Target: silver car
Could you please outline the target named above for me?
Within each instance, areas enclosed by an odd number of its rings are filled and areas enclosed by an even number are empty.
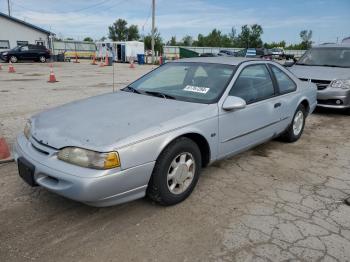
[[[304,81],[310,81],[316,84],[318,89],[318,106],[321,107],[343,109],[350,109],[350,44],[347,44],[327,44],[314,47],[307,51],[296,64],[289,68],[298,78]]]
[[[228,157],[280,136],[286,141],[293,142],[299,139],[303,131],[306,117],[313,111],[316,105],[316,85],[301,81],[283,67],[274,62],[263,60],[250,60],[242,58],[215,57],[213,58],[194,58],[168,63],[145,75],[120,91],[90,98],[68,104],[39,114],[31,118],[25,128],[23,133],[18,136],[14,155],[19,167],[19,175],[29,184],[33,186],[39,185],[62,196],[94,206],[108,206],[144,197],[146,195],[151,199],[163,205],[172,205],[180,202],[189,196],[197,183],[201,169],[215,161]]]

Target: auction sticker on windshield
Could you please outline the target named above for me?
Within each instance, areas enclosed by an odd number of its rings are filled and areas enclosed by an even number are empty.
[[[182,90],[186,91],[198,93],[205,94],[211,89],[206,87],[201,87],[189,85],[188,85]]]

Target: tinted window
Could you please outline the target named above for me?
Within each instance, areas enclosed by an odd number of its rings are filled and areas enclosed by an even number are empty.
[[[179,100],[202,103],[212,103],[216,101],[225,89],[229,81],[232,77],[235,67],[230,65],[215,64],[207,63],[183,63],[178,62],[174,63],[168,63],[162,66],[148,74],[142,77],[129,86],[144,94],[148,91],[159,92],[174,97]]]
[[[22,46],[21,49],[21,51],[28,51],[29,50],[28,46]]]
[[[266,66],[261,64],[261,65],[248,66],[242,70],[234,85],[230,91],[229,95],[239,97],[243,99],[248,103],[250,103],[268,98],[274,96],[274,87],[269,72],[266,67]]]
[[[290,79],[288,75],[281,70],[275,66],[271,66],[273,72],[276,78],[278,84],[279,90],[281,94],[291,92],[296,90],[296,85],[293,80]]]

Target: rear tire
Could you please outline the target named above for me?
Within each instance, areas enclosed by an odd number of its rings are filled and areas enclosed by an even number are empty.
[[[39,60],[41,63],[45,63],[46,61],[46,57],[45,56],[41,56],[40,55]]]
[[[164,206],[174,205],[181,202],[187,198],[192,192],[197,183],[202,165],[201,154],[200,150],[195,142],[190,139],[185,137],[182,137],[177,139],[167,146],[163,152],[159,156],[156,162],[147,190],[147,196],[152,200]]]
[[[305,124],[306,115],[306,111],[304,105],[300,104],[295,113],[293,117],[293,119],[291,123],[285,132],[281,137],[283,141],[290,143],[297,141],[301,136],[303,132]]]

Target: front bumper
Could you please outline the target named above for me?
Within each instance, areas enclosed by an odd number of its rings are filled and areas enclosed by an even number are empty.
[[[317,106],[321,107],[343,109],[350,108],[350,90],[343,89],[333,88],[328,87],[328,88],[322,90],[318,90],[317,95]]]
[[[2,55],[1,53],[0,57],[0,61],[1,60],[6,62],[8,60],[8,56],[6,55]]]
[[[124,170],[119,169],[103,170],[95,170],[81,167],[66,163],[57,159],[57,150],[50,148],[38,143],[32,139],[29,141],[21,134],[17,139],[14,149],[14,156],[15,160],[22,157],[35,166],[34,180],[39,185],[53,192],[68,198],[94,206],[108,206],[122,203],[144,197],[149,179],[152,173],[154,162],[148,163]]]

